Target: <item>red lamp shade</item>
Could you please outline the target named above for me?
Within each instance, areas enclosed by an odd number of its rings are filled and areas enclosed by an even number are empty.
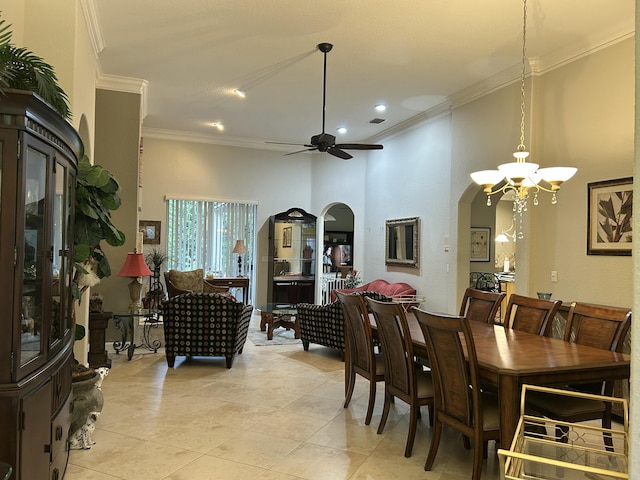
[[[117,275],[125,277],[133,277],[152,276],[153,274],[148,267],[145,262],[142,253],[128,253],[124,264],[120,271]]]

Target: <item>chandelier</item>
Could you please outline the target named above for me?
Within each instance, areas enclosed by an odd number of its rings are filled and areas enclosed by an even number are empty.
[[[538,205],[538,194],[539,190],[552,193],[551,204],[557,204],[556,194],[562,183],[568,180],[577,172],[577,168],[571,167],[557,167],[539,168],[538,164],[526,161],[529,155],[524,143],[525,131],[525,103],[526,41],[527,1],[523,0],[522,66],[521,75],[521,104],[520,141],[516,151],[513,155],[517,161],[499,165],[497,170],[484,170],[471,173],[472,180],[483,187],[487,197],[487,205],[491,207],[491,195],[514,191],[514,213],[521,215],[527,211],[527,205],[530,192],[533,192],[533,205]],[[494,190],[493,188],[504,181],[504,185]],[[518,238],[523,238],[521,232],[518,232]]]

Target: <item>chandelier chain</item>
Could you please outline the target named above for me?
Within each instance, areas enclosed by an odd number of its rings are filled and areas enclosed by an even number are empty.
[[[527,151],[524,143],[525,133],[525,86],[526,64],[526,34],[527,12],[527,4],[526,0],[523,0],[523,20],[522,53],[521,89],[521,113],[520,136],[520,143],[517,148],[518,151]]]

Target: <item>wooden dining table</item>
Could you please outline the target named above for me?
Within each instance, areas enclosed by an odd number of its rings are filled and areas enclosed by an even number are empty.
[[[630,355],[608,351],[551,338],[534,335],[496,325],[469,321],[476,349],[480,378],[483,383],[497,387],[500,409],[501,444],[505,449],[510,447],[520,415],[520,403],[521,385],[527,384],[553,386],[570,384],[591,383],[611,379],[628,379],[630,375]],[[417,320],[413,314],[408,314],[407,318],[415,354],[419,356],[428,357],[425,340]],[[371,325],[376,330],[374,320]]]

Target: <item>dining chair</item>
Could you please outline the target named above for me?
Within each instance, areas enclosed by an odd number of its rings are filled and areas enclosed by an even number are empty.
[[[549,337],[551,334],[552,326],[554,317],[562,303],[562,300],[547,300],[529,297],[516,294],[512,294],[509,299],[506,310],[503,322],[506,328],[510,328],[532,334]]]
[[[377,431],[378,435],[383,432],[394,396],[405,402],[410,406],[409,428],[404,457],[411,457],[421,405],[428,405],[430,424],[433,425],[434,388],[431,373],[415,362],[411,336],[404,309],[397,303],[381,302],[367,297],[366,301],[368,308],[374,315],[385,366],[385,396],[382,417]]]
[[[467,288],[461,302],[460,315],[470,320],[493,324],[504,300],[506,295],[504,292],[494,292],[484,291],[473,288]]]
[[[435,391],[435,413],[433,437],[424,469],[428,471],[432,468],[439,446],[443,423],[461,432],[465,438],[473,438],[474,452],[472,480],[480,480],[483,460],[487,455],[487,445],[489,440],[500,440],[500,415],[497,397],[491,393],[483,392],[480,387],[475,346],[469,323],[466,317],[431,313],[414,307],[414,313],[421,327],[431,362]]]
[[[625,338],[630,328],[632,313],[631,309],[575,302],[571,304],[564,333],[564,340],[570,342],[589,346],[614,352],[621,352]],[[580,399],[565,397],[539,392],[532,392],[528,399],[527,406],[535,411],[540,413],[548,418],[568,422],[578,422],[601,419],[602,428],[607,429],[611,428],[612,407],[610,403],[586,399]],[[565,387],[575,390],[609,396],[613,394],[615,380],[608,380],[597,384],[571,385]],[[559,441],[566,442],[568,431],[566,427],[558,427],[555,432]],[[605,434],[604,441],[608,448],[612,447],[611,438]]]
[[[375,347],[373,339],[371,324],[367,307],[362,294],[347,294],[340,292],[336,292],[344,314],[347,355],[345,361],[345,399],[344,408],[348,407],[354,390],[357,374],[369,380],[369,398],[365,424],[369,425],[372,417],[376,393],[376,383],[384,380],[384,361],[382,355],[375,352]]]

